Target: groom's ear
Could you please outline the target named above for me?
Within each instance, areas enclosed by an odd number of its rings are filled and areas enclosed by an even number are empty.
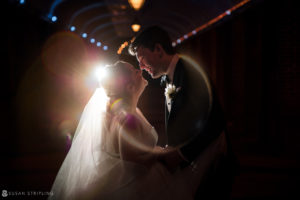
[[[158,53],[158,54],[161,59],[164,53],[164,50],[161,45],[162,44],[156,43],[155,46],[154,50]]]

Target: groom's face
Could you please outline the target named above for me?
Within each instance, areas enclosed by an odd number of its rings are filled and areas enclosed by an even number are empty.
[[[154,79],[158,78],[164,74],[161,71],[160,62],[160,58],[158,53],[156,50],[152,51],[150,49],[139,46],[137,50],[136,56],[139,63],[140,69],[143,70],[147,71],[151,76]]]

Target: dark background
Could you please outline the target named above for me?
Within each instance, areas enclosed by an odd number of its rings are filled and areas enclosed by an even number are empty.
[[[263,1],[235,14],[228,20],[208,29],[178,46],[179,52],[192,55],[210,74],[225,112],[227,120],[227,127],[234,151],[240,163],[240,170],[236,178],[232,193],[232,199],[292,199],[292,195],[297,195],[299,187],[300,151],[299,145],[300,99],[299,32],[296,6],[291,0],[286,1]],[[59,28],[40,19],[35,12],[30,12],[14,5],[3,4],[0,11],[8,13],[2,18],[1,57],[1,124],[0,151],[1,157],[0,190],[17,191],[49,191],[59,168],[68,150],[68,137],[74,133],[81,112],[95,86],[93,80],[86,84],[86,79],[91,69],[91,61],[101,59],[116,60],[116,56],[109,52],[95,53],[94,48],[67,32],[62,32]],[[150,84],[140,100],[141,109],[161,134],[164,128],[163,89],[159,87],[159,81],[150,81]],[[55,49],[59,50],[59,56],[52,56]],[[52,60],[59,61],[58,68]],[[31,196],[30,198],[45,198],[41,196]],[[58,45],[54,50],[52,44]]]

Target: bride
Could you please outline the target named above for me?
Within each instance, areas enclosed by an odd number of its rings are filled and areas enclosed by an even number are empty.
[[[160,147],[156,146],[158,136],[155,130],[137,107],[138,100],[148,83],[143,77],[140,70],[136,69],[128,63],[120,61],[112,65],[106,67],[107,76],[102,79],[101,84],[101,88],[97,89],[89,101],[85,108],[73,139],[71,147],[57,175],[51,190],[52,194],[48,199],[165,199],[192,199],[192,193],[186,184],[179,184],[182,180],[178,181],[178,176],[171,175],[165,166],[158,161],[160,156],[163,155],[166,150]]]

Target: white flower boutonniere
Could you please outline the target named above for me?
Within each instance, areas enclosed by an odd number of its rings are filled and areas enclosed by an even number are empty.
[[[172,100],[176,94],[180,91],[181,87],[175,88],[177,87],[173,84],[167,84],[165,90],[165,96],[168,101]]]

